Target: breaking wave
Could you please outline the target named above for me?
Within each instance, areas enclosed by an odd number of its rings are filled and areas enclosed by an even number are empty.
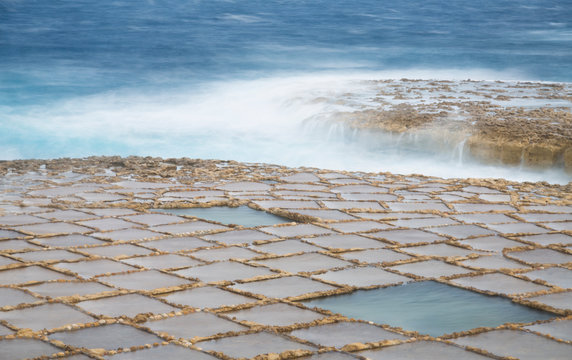
[[[463,139],[435,142],[434,137],[417,134],[393,134],[355,129],[336,119],[336,114],[366,109],[374,103],[376,93],[369,80],[401,78],[431,78],[455,80],[474,79],[516,79],[524,75],[516,73],[501,73],[483,70],[411,70],[390,72],[338,74],[287,75],[261,79],[213,82],[199,86],[156,91],[122,90],[75,98],[53,104],[9,109],[7,122],[1,125],[5,138],[0,149],[0,157],[5,159],[26,158],[79,157],[94,155],[132,155],[221,159],[360,171],[391,172],[403,174],[415,173],[443,177],[495,177],[518,181],[546,181],[554,183],[566,183],[571,179],[562,169],[538,170],[516,167],[486,165],[472,160],[466,155]]]

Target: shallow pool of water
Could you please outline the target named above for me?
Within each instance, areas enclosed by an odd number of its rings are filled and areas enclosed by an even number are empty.
[[[303,302],[307,306],[324,308],[348,317],[389,325],[433,336],[437,336],[472,329],[478,327],[494,327],[508,322],[517,323],[523,323],[552,318],[556,315],[514,303],[507,299],[495,296],[489,296],[432,281],[426,281],[379,289],[358,291],[345,295],[325,297]]]
[[[292,220],[284,218],[262,211],[255,210],[247,206],[232,207],[218,206],[219,207],[201,208],[189,208],[167,209],[156,209],[152,211],[167,213],[178,215],[184,215],[196,217],[207,220],[219,222],[225,224],[232,224],[241,225],[247,227],[265,226],[291,222]]]

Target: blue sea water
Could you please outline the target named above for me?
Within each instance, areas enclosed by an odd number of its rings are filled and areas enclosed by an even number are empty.
[[[201,157],[361,170],[427,173],[444,176],[495,176],[529,180],[566,181],[565,175],[511,170],[464,164],[440,156],[420,160],[415,150],[401,149],[389,157],[382,143],[373,145],[361,137],[315,123],[320,116],[339,109],[333,105],[307,101],[318,96],[337,96],[349,91],[368,91],[356,80],[406,77],[447,79],[530,80],[572,82],[572,2],[568,0],[432,0],[416,1],[340,0],[138,0],[0,0],[0,159],[41,158],[120,154]]]

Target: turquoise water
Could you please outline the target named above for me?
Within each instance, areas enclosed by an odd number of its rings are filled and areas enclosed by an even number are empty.
[[[568,182],[564,175],[459,163],[457,157],[388,144],[384,139],[364,137],[323,120],[336,111],[349,110],[336,101],[349,91],[358,94],[356,104],[373,96],[360,80],[403,78],[572,81],[572,7],[569,0],[493,0],[471,1],[420,0],[384,2],[375,0],[263,0],[241,1],[215,0],[49,0],[0,0],[0,159],[72,157],[95,155],[130,155],[226,159],[350,170],[419,173],[450,177],[483,176],[535,181]],[[330,101],[315,102],[316,97]]]
[[[323,308],[349,317],[402,328],[437,337],[445,334],[472,329],[478,327],[495,327],[507,322],[518,323],[523,323],[552,318],[554,315],[514,303],[507,299],[495,296],[489,296],[432,281],[426,281],[379,289],[357,291],[347,295],[333,296],[303,302],[307,306]]]
[[[168,213],[176,215],[186,215],[196,217],[207,220],[216,221],[225,224],[232,224],[241,225],[246,227],[267,226],[277,224],[292,222],[292,220],[286,219],[263,211],[259,211],[252,209],[247,206],[232,207],[228,207],[216,206],[218,207],[202,208],[191,208],[169,209],[157,209],[151,210],[157,212]]]

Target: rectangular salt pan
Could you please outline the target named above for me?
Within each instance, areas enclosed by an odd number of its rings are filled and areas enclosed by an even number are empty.
[[[372,290],[362,290],[349,294],[315,299],[303,302],[310,307],[320,307],[343,315],[350,318],[372,321],[379,324],[385,324],[434,336],[438,336],[485,326],[496,326],[510,322],[522,323],[552,318],[551,314],[516,304],[507,299],[485,295],[431,281],[426,281]]]
[[[201,208],[169,209],[155,210],[176,215],[182,215],[191,216],[207,220],[219,222],[225,224],[235,224],[250,227],[279,224],[284,223],[291,222],[291,220],[287,219],[262,211],[252,209],[246,206],[232,207],[222,207]]]

